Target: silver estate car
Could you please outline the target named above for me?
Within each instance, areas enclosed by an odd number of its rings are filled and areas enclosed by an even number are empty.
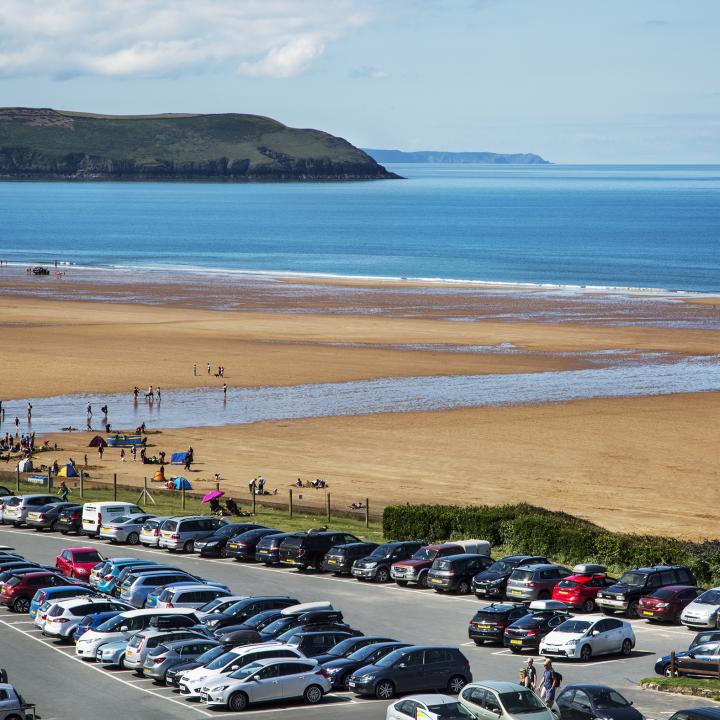
[[[227,521],[219,518],[206,516],[172,517],[163,523],[160,530],[159,547],[168,549],[171,553],[178,550],[188,553],[193,552],[195,541],[208,537],[213,534],[223,525],[227,524]]]
[[[551,598],[554,586],[561,580],[571,575],[572,571],[564,566],[553,564],[538,563],[519,567],[512,571],[506,587],[506,595],[508,599],[528,602],[538,600],[546,600]]]
[[[99,535],[100,539],[106,539],[113,543],[126,543],[130,545],[137,545],[140,540],[140,535],[143,526],[146,521],[154,516],[144,513],[142,514],[129,514],[109,519],[102,524],[100,528]]]
[[[129,639],[125,654],[124,667],[136,670],[139,675],[143,675],[143,667],[146,656],[152,650],[165,642],[194,639],[200,641],[208,640],[207,636],[200,632],[188,629],[164,630],[148,629],[137,633]]]
[[[144,676],[150,678],[159,683],[165,683],[167,671],[174,667],[183,663],[192,662],[212,648],[221,647],[217,641],[210,639],[201,640],[195,639],[187,639],[185,640],[167,640],[150,650],[145,657],[143,668]]]
[[[19,496],[19,502],[9,501],[4,510],[3,515],[3,523],[18,526],[24,524],[29,512],[36,510],[45,505],[62,502],[58,496],[43,494],[28,494]]]
[[[145,521],[140,532],[140,543],[148,547],[158,547],[160,535],[160,527],[166,520],[171,519],[171,516],[155,516]]]

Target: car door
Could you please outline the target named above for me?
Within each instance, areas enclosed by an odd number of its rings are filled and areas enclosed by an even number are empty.
[[[576,689],[572,703],[568,706],[568,713],[563,713],[562,720],[590,720],[594,717],[592,705],[589,697],[586,692],[580,689]]]
[[[246,685],[251,702],[262,702],[282,698],[282,692],[280,688],[279,672],[280,664],[276,662],[258,670],[246,684]]]
[[[432,648],[425,651],[424,662],[423,685],[423,689],[433,690],[446,687],[450,677],[451,667],[449,653],[443,648]]]
[[[60,571],[64,574],[66,574],[70,572],[72,568],[72,554],[70,550],[66,548],[60,555],[57,559],[56,565]]]
[[[498,715],[492,713],[490,709],[493,700],[495,699],[487,689],[478,687],[471,687],[463,690],[462,697],[470,703],[472,713],[480,720],[497,720]]]
[[[590,632],[590,639],[593,655],[600,655],[605,653],[612,652],[611,621],[608,619],[601,619],[592,628]]]
[[[621,652],[622,646],[625,639],[624,625],[623,621],[615,619],[607,619],[608,628],[607,633],[607,653],[617,653]]]
[[[714,675],[716,674],[718,662],[720,659],[720,648],[718,642],[714,642],[694,647],[691,654],[695,657],[685,656],[677,659],[676,663],[678,670],[682,675],[682,669],[689,669]]]
[[[423,683],[424,677],[424,652],[421,650],[407,652],[396,662],[392,669],[392,676],[391,678],[399,692],[409,692],[421,689],[425,687]]]
[[[305,663],[289,660],[278,663],[279,670],[278,677],[278,688],[283,698],[296,698],[302,696],[308,684],[308,676],[312,674],[312,667]]]

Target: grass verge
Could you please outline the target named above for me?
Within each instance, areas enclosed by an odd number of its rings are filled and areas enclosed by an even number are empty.
[[[657,677],[641,679],[641,686],[650,689],[671,693],[694,696],[720,701],[720,679],[680,677],[676,678]]]

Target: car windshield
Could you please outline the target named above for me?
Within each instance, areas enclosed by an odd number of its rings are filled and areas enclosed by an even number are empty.
[[[267,625],[262,631],[262,634],[267,635],[271,635],[275,633],[279,632],[285,629],[289,624],[293,622],[294,618],[290,617],[281,617]]]
[[[208,602],[199,608],[199,612],[211,612],[220,605],[227,602],[225,598],[219,597]]]
[[[248,677],[259,670],[264,666],[259,663],[250,663],[250,664],[233,672],[228,676],[234,679],[238,679],[242,680]]]
[[[653,593],[651,597],[661,600],[665,600],[672,599],[676,591],[671,588],[661,588]]]
[[[93,550],[94,551],[81,551],[73,553],[73,561],[78,563],[97,562],[103,560],[97,551]]]
[[[592,623],[588,621],[568,620],[559,625],[554,632],[573,633],[585,633],[592,625]]]
[[[513,568],[513,566],[501,560],[495,562],[486,569],[491,572],[501,573],[511,571]]]
[[[558,587],[568,589],[574,588],[579,586],[580,584],[579,582],[571,580],[563,579],[558,583]]]
[[[631,571],[623,573],[617,584],[621,584],[633,586],[644,586],[646,582],[647,576],[645,573],[642,573]]]
[[[418,550],[412,557],[412,559],[419,560],[432,560],[436,557],[438,550],[424,547]]]
[[[591,697],[595,708],[600,709],[608,709],[626,707],[629,705],[628,701],[616,691],[608,688],[602,688],[596,689],[586,688]]]
[[[450,702],[437,705],[428,705],[427,707],[432,716],[436,717],[442,720],[463,720],[476,717],[468,711],[465,707],[458,702]]]
[[[383,559],[387,558],[391,556],[393,551],[393,547],[380,545],[376,548],[370,553],[369,557],[375,559]]]
[[[356,661],[363,661],[378,651],[378,648],[371,644],[354,651],[354,652],[347,656],[349,660]]]
[[[382,667],[389,667],[403,658],[406,652],[399,650],[397,650],[390,653],[384,657],[378,660],[375,664]]]
[[[693,602],[701,604],[720,605],[720,591],[714,589],[704,592]]]
[[[203,653],[197,657],[195,662],[199,663],[200,665],[204,665],[211,662],[218,657],[226,652],[224,646],[218,646],[210,649]]]
[[[247,620],[244,624],[247,628],[256,629],[265,626],[269,619],[275,617],[278,611],[276,610],[268,610],[257,614]]]
[[[102,623],[97,627],[97,632],[108,632],[113,631],[117,629],[123,624],[127,622],[127,618],[118,616],[109,619]]]
[[[546,706],[535,693],[529,690],[522,690],[503,693],[499,694],[500,701],[507,712],[512,715],[521,713],[542,712],[546,710]]]
[[[239,529],[237,525],[225,525],[216,530],[214,534],[221,537],[229,537],[236,534]]]
[[[444,559],[437,559],[434,564],[434,569],[442,571],[450,570],[452,568],[452,564],[450,560]]]
[[[221,669],[231,662],[240,656],[236,653],[232,652],[225,652],[206,665],[207,668],[212,670]]]

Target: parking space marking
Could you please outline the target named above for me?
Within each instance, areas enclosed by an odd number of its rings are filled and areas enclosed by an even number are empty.
[[[278,707],[280,708],[271,707],[261,710],[251,710],[240,713],[225,713],[220,717],[227,718],[240,717],[251,718],[255,715],[284,712],[297,712],[305,709],[312,708],[312,710],[331,709],[347,709],[358,705],[379,702],[373,699],[365,699],[349,698],[343,702],[328,702],[310,706],[300,706]],[[336,697],[343,697],[340,694]]]
[[[80,658],[64,652],[70,648],[60,648],[43,639],[21,629],[13,626],[12,624],[0,619],[0,624],[10,628],[15,631],[20,633],[49,649],[59,653],[64,657],[70,660],[81,664],[88,669],[101,673],[106,677],[111,678],[116,681],[158,698],[190,709],[204,716],[212,717],[212,714],[181,701],[165,696],[146,688],[136,686],[130,682],[105,671],[99,666],[92,664],[86,662]]]

